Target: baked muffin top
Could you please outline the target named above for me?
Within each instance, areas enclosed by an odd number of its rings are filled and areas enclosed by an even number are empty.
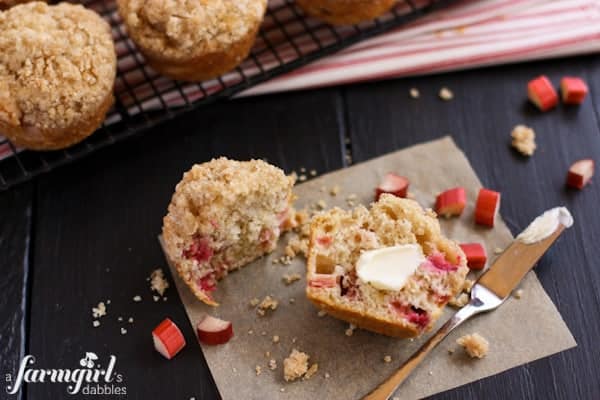
[[[57,130],[76,125],[80,119],[94,115],[99,106],[106,101],[107,96],[111,96],[116,72],[116,56],[109,25],[96,13],[81,6],[63,3],[52,7],[39,1],[15,6],[0,14],[0,123],[16,126],[31,126],[44,130]]]
[[[266,7],[267,0],[118,0],[119,10],[128,30],[129,35],[143,48],[158,57],[162,56],[175,59],[186,58],[196,55],[224,51],[253,31],[262,20]]]
[[[3,10],[11,7],[18,4],[25,3],[30,1],[32,0],[0,0],[0,10]]]

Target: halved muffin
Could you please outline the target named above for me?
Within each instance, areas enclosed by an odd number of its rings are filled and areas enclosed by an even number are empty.
[[[360,206],[350,211],[335,208],[314,217],[311,226],[311,233],[307,266],[307,297],[316,305],[335,317],[349,322],[363,329],[395,337],[415,337],[431,329],[447,302],[459,293],[468,272],[465,255],[457,244],[443,236],[434,212],[430,210],[423,210],[417,202],[385,194],[369,209]]]
[[[261,160],[241,161],[230,160],[222,157],[203,164],[195,165],[187,172],[177,186],[163,221],[163,237],[167,254],[182,278],[200,300],[210,305],[217,305],[210,293],[216,289],[216,283],[231,271],[241,267],[263,255],[274,250],[281,232],[294,227],[293,193],[294,179],[285,175],[282,170]]]

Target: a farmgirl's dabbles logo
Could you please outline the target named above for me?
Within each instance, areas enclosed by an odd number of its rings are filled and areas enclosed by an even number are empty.
[[[115,371],[117,357],[111,354],[106,368],[102,368],[95,353],[87,351],[79,363],[80,368],[70,369],[51,369],[35,367],[36,360],[34,356],[28,355],[22,358],[17,375],[5,374],[6,390],[7,394],[15,394],[20,390],[24,383],[31,384],[67,384],[66,390],[68,394],[99,395],[127,395],[126,388],[123,384],[123,376]]]

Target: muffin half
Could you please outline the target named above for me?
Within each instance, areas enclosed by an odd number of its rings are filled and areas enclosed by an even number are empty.
[[[431,329],[447,302],[461,290],[468,270],[465,256],[456,243],[442,236],[439,224],[433,211],[425,211],[413,200],[403,199],[384,193],[369,210],[362,206],[350,211],[335,208],[313,218],[307,264],[307,297],[315,304],[331,315],[365,329],[390,336],[403,337],[415,337]]]
[[[167,254],[182,278],[200,300],[210,305],[217,305],[210,293],[216,289],[217,281],[226,276],[228,272],[241,267],[263,255],[273,251],[282,232],[293,227],[292,187],[295,179],[285,175],[282,170],[260,160],[254,160],[243,162],[220,158],[203,164],[195,165],[187,172],[177,186],[163,221],[163,237]]]

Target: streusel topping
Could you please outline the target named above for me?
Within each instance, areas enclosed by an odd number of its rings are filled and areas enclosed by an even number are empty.
[[[65,128],[93,114],[112,92],[116,71],[116,57],[109,26],[100,16],[82,6],[63,3],[52,7],[40,1],[16,6],[0,14],[0,120],[14,126],[33,126],[43,129]]]
[[[120,12],[128,27],[129,33],[141,46],[168,57],[176,57],[186,58],[192,54],[207,53],[226,50],[230,45],[242,39],[260,23],[266,8],[266,0],[119,0]]]

